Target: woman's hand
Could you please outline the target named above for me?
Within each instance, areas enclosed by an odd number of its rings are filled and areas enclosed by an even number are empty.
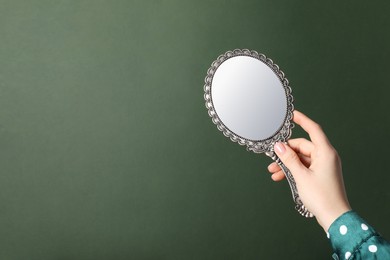
[[[287,145],[280,143],[276,143],[274,148],[277,155],[289,170],[295,179],[299,195],[304,205],[316,218],[318,222],[326,232],[336,218],[347,211],[351,210],[346,194],[343,181],[342,174],[341,162],[336,150],[332,146],[319,125],[298,111],[294,111],[294,116],[293,121],[304,129],[309,134],[311,141],[303,138],[289,140]],[[279,166],[275,162],[269,165],[268,169],[272,175],[272,180],[279,181],[284,178],[284,174]]]

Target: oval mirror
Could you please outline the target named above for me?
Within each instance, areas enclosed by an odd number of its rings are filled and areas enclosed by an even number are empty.
[[[274,153],[273,147],[276,142],[286,142],[291,135],[293,110],[293,99],[288,81],[284,74],[274,62],[263,54],[245,49],[235,49],[219,56],[208,69],[204,87],[204,96],[209,115],[213,122],[222,133],[233,141],[246,146],[248,151],[252,151],[256,153],[264,153],[277,162],[285,174],[291,188],[293,199],[296,204],[296,208],[300,214],[306,217],[314,217],[301,202],[293,176]]]

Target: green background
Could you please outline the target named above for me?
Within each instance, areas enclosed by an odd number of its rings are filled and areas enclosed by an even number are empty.
[[[236,48],[254,49],[271,57],[284,71],[292,86],[296,107],[321,124],[342,157],[346,186],[352,206],[386,237],[390,239],[390,198],[388,160],[390,120],[388,113],[390,89],[389,77],[390,41],[390,1],[240,1],[140,1],[75,1],[0,0],[0,259],[300,259],[329,259],[332,252],[325,234],[315,221],[302,218],[295,212],[287,183],[273,183],[265,167],[272,161],[264,156],[247,152],[245,148],[231,142],[219,132],[208,117],[203,100],[203,80],[212,61],[220,54]],[[306,136],[301,129],[295,127],[293,137]]]

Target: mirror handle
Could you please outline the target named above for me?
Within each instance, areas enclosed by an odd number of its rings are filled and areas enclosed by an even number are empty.
[[[287,168],[276,154],[272,151],[273,152],[266,152],[266,155],[272,158],[281,168],[285,175],[290,187],[292,194],[293,199],[296,205],[295,208],[301,215],[307,218],[311,218],[315,216],[305,207],[300,198],[297,189],[295,180],[288,168]]]

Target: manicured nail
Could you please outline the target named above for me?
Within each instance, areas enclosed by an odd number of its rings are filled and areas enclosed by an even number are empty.
[[[285,145],[279,142],[277,142],[274,147],[275,151],[279,154],[283,154],[286,150],[287,149],[283,146]]]

